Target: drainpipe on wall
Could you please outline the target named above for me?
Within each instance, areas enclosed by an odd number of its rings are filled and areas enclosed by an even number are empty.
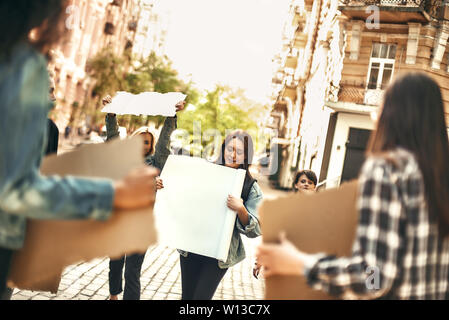
[[[286,134],[285,138],[289,141],[288,149],[287,158],[284,163],[280,176],[279,181],[280,186],[284,188],[290,188],[291,183],[290,182],[291,174],[291,170],[290,170],[293,158],[294,152],[294,148],[293,125],[293,103],[289,97],[282,98],[287,102],[287,109]]]
[[[285,97],[283,98],[287,103],[287,124],[286,122],[287,128],[287,132],[286,137],[287,139],[291,139],[292,137],[292,129],[293,113],[292,108],[293,110],[293,104],[290,98],[289,97]]]

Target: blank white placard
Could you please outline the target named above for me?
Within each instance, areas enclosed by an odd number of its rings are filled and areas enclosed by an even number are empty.
[[[156,92],[144,92],[136,95],[127,92],[119,91],[113,99],[112,97],[112,102],[103,107],[102,112],[113,113],[120,115],[128,114],[135,115],[148,115],[153,116],[157,115],[166,116],[174,116],[176,113],[176,109],[175,105],[179,102],[184,101],[186,97],[183,93],[177,92],[171,92],[163,94]]]
[[[154,210],[159,243],[166,246],[226,261],[234,227],[237,216],[235,212],[226,207],[228,194],[240,198],[246,172],[241,169],[235,169],[210,163],[204,159],[185,156],[170,155],[166,162],[160,177],[163,181],[164,188],[157,192]]]

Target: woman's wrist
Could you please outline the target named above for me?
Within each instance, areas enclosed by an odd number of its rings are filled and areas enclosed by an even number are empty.
[[[237,213],[241,215],[246,216],[248,215],[248,213],[245,207],[245,206],[242,205],[238,210]]]
[[[237,210],[237,213],[240,221],[245,226],[249,224],[249,215],[245,207],[243,206]]]

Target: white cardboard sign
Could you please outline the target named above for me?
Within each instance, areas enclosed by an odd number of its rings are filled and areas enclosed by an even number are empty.
[[[157,115],[174,117],[176,113],[176,109],[175,105],[179,102],[184,101],[186,97],[183,93],[177,92],[171,92],[163,94],[156,92],[146,92],[135,95],[128,92],[119,91],[113,99],[111,103],[105,106],[101,111],[108,113],[114,113],[120,115],[128,114],[135,115],[148,115],[153,116]]]

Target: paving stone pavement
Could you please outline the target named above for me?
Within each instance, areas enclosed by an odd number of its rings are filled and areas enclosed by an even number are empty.
[[[103,258],[67,267],[63,272],[57,295],[45,292],[22,290],[14,289],[11,300],[108,300],[109,292],[108,276],[109,268],[109,258]],[[147,250],[141,273],[141,300],[181,300],[181,277],[179,261],[179,253],[174,249],[154,245]],[[253,265],[255,260],[254,256],[257,245],[261,242],[261,237],[254,239],[250,239],[243,236],[242,239],[245,245],[246,259],[228,270],[217,289],[213,299],[218,300],[263,300],[265,284],[262,276],[255,280],[252,274]],[[264,193],[264,199],[273,199],[285,195],[285,193],[271,188],[266,177],[259,177],[255,175]],[[66,142],[61,154],[74,148]],[[118,299],[122,299],[121,293]]]
[[[11,300],[107,300],[109,293],[108,277],[109,267],[109,258],[91,260],[90,262],[69,266],[64,270],[57,295],[45,292],[22,290],[15,289]],[[148,249],[143,263],[141,277],[141,300],[181,300],[181,278],[179,260],[179,253],[173,249],[155,245]],[[254,255],[257,244],[261,243],[259,239],[243,239],[247,256],[244,261],[229,269],[216,291],[213,300],[260,300],[264,298],[264,278],[255,279],[252,274],[252,269],[254,262]],[[123,298],[121,293],[119,299]]]

